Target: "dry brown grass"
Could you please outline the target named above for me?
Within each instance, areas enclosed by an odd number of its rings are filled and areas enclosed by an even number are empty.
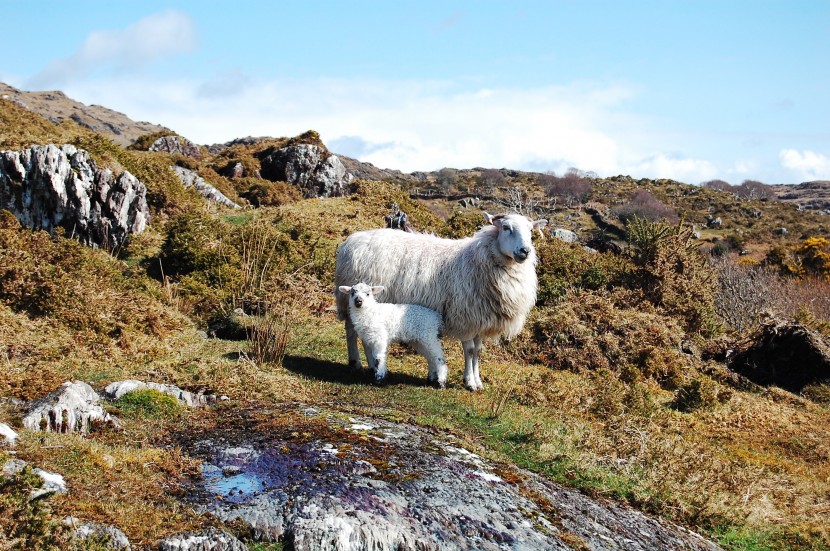
[[[462,388],[462,348],[452,340],[444,343],[450,370],[449,386],[444,392],[426,385],[426,362],[400,346],[391,350],[389,384],[379,389],[347,369],[342,323],[335,320],[331,285],[334,249],[353,230],[381,226],[388,202],[397,201],[420,229],[441,229],[441,221],[426,209],[411,205],[399,189],[365,182],[356,196],[329,200],[309,200],[262,210],[238,223],[269,225],[281,240],[280,258],[269,260],[270,242],[253,236],[238,251],[239,290],[249,297],[276,300],[282,291],[292,297],[282,322],[292,327],[283,362],[252,361],[248,343],[203,339],[187,324],[155,334],[148,324],[129,327],[129,338],[90,343],[83,331],[60,320],[3,305],[0,313],[0,393],[25,398],[42,395],[69,377],[104,383],[125,377],[174,383],[189,390],[209,389],[232,398],[217,411],[155,420],[127,418],[123,432],[100,432],[88,437],[27,434],[18,456],[67,475],[72,491],[57,500],[60,512],[119,525],[136,543],[148,545],[165,533],[210,524],[173,497],[196,466],[173,438],[192,429],[207,432],[236,413],[285,402],[298,402],[414,422],[454,433],[484,455],[534,470],[593,494],[628,501],[645,510],[716,535],[724,526],[760,534],[778,531],[770,546],[786,547],[797,537],[817,548],[830,545],[827,498],[830,493],[830,409],[779,390],[756,393],[733,390],[728,400],[682,413],[670,406],[676,396],[671,387],[717,367],[681,350],[684,324],[635,290],[606,289],[628,273],[629,265],[601,258],[582,268],[577,254],[554,267],[541,265],[539,270],[565,282],[563,297],[534,311],[525,333],[510,344],[488,344],[482,356],[482,374],[488,390],[474,394]],[[146,295],[164,315],[177,316],[158,299],[166,292],[160,282],[146,281],[137,287],[117,288],[128,299]],[[140,253],[150,257],[161,245],[151,238]],[[279,262],[279,278],[263,275],[271,262]],[[571,273],[579,273],[580,285],[567,281]],[[545,246],[546,254],[561,254],[555,246]],[[117,301],[106,299],[108,317]]]

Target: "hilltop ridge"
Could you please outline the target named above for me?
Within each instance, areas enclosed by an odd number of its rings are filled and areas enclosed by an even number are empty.
[[[9,99],[57,124],[69,118],[81,126],[106,135],[121,147],[129,145],[142,135],[167,130],[164,126],[142,121],[137,122],[122,113],[100,105],[87,105],[70,98],[60,91],[22,91],[0,81],[0,98]]]

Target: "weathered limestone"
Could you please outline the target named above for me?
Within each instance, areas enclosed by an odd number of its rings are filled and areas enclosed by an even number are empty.
[[[112,249],[124,244],[131,234],[138,234],[146,228],[150,214],[146,199],[147,188],[126,170],[117,176],[110,170],[99,168],[86,151],[70,145],[51,145],[36,145],[21,151],[0,151],[0,209],[10,210],[24,226],[51,231],[59,226],[65,229],[66,235],[80,240],[84,244]]]

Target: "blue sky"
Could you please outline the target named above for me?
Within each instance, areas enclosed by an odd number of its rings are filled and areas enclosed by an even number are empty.
[[[830,1],[587,0],[430,2],[420,1],[211,2],[0,0],[2,15],[0,80],[24,90],[60,89],[81,102],[105,105],[133,118],[165,125],[197,142],[210,144],[248,135],[290,136],[314,128],[333,151],[404,171],[483,166],[561,172],[572,166],[599,174],[676,179],[696,184],[716,177],[736,184],[750,178],[773,184],[830,178]]]

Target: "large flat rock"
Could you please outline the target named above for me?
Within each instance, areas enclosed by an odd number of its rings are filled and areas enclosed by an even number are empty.
[[[297,406],[258,414],[274,421],[198,435],[189,444],[192,453],[204,459],[202,478],[190,497],[200,509],[227,521],[242,521],[259,540],[280,540],[294,550],[428,550],[464,549],[497,550],[616,549],[639,550],[668,549],[718,549],[715,545],[697,534],[614,503],[596,500],[522,470],[493,463],[467,450],[457,439],[403,423],[345,415]]]

